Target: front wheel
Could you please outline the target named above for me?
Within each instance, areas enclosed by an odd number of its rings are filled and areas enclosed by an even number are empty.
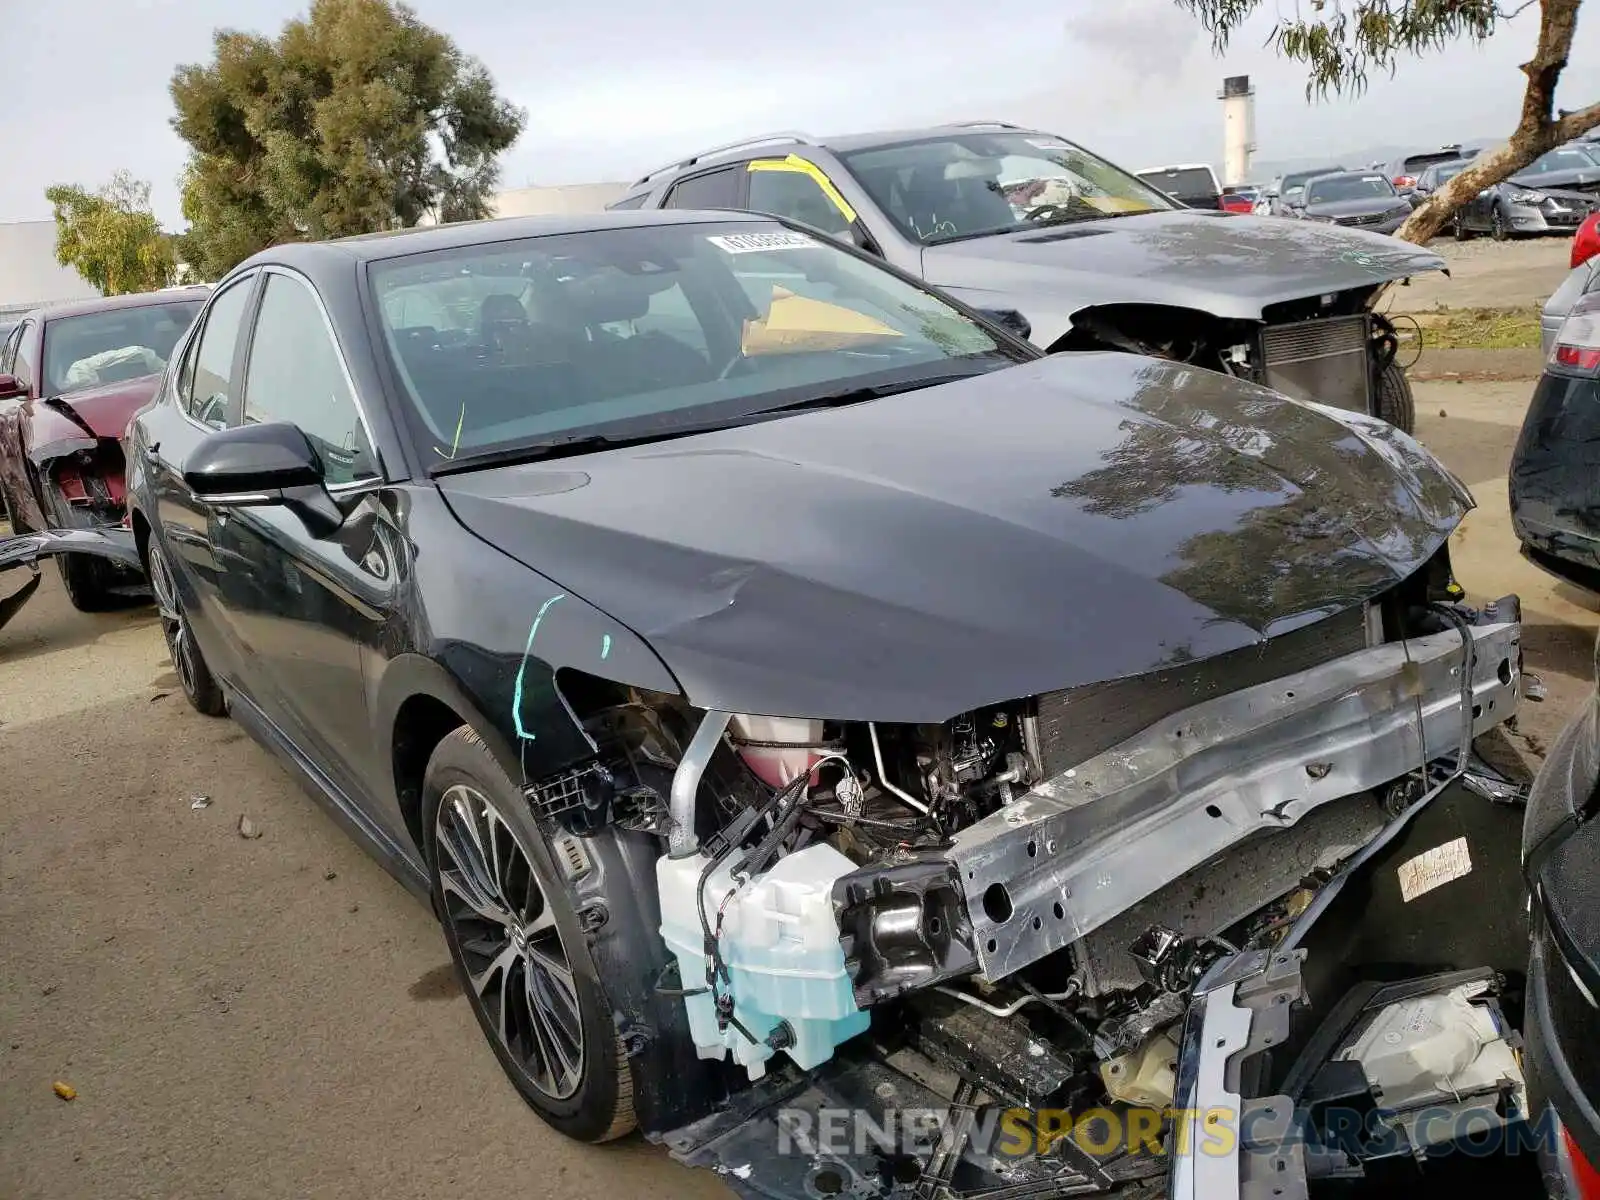
[[[1510,229],[1502,207],[1496,206],[1491,214],[1491,235],[1494,241],[1501,242],[1508,240],[1510,236]]]
[[[147,548],[147,569],[170,657],[186,698],[197,711],[207,716],[224,716],[227,711],[226,697],[206,663],[180,604],[170,567],[162,550],[152,537]]]
[[[1404,369],[1400,364],[1391,361],[1379,374],[1377,380],[1378,416],[1408,434],[1415,433],[1415,404],[1413,394]]]
[[[446,736],[433,753],[425,775],[423,821],[430,880],[456,974],[497,1060],[523,1099],[554,1129],[579,1141],[598,1143],[618,1138],[635,1128],[632,1075],[605,991],[557,861],[532,816],[526,798],[501,769],[482,739],[464,726]]]

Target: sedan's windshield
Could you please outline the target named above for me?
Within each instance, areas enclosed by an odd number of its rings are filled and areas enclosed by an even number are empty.
[[[1133,175],[1058,137],[1028,133],[974,133],[947,135],[840,154],[840,158],[879,207],[911,238],[926,245],[1007,231],[1035,223],[1054,223],[1175,209],[1173,202]]]
[[[433,463],[597,435],[620,440],[745,419],[770,410],[882,390],[903,390],[991,370],[1030,358],[1028,350],[1011,347],[936,297],[821,239],[764,220],[613,228],[584,233],[485,243],[376,262],[369,271],[388,351],[413,408],[426,459]]]
[[[1347,174],[1314,179],[1307,184],[1306,203],[1310,205],[1377,198],[1392,198],[1398,194],[1386,178],[1379,174]]]
[[[49,319],[45,322],[43,348],[43,379],[47,395],[61,395],[92,386],[156,374],[163,370],[175,344],[192,322],[204,302],[197,298]]]

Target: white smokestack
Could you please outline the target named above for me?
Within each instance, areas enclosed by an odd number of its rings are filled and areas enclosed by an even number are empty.
[[[1219,97],[1224,103],[1224,186],[1237,186],[1250,182],[1251,154],[1255,149],[1254,92],[1247,75],[1226,77]]]

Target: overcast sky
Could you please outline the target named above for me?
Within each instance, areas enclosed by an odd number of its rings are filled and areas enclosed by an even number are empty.
[[[631,178],[667,159],[717,141],[786,127],[833,133],[960,118],[999,118],[1051,128],[1132,167],[1203,158],[1221,168],[1221,105],[1215,98],[1223,75],[1249,73],[1257,86],[1257,158],[1271,160],[1411,141],[1422,147],[1508,132],[1516,120],[1523,78],[1515,67],[1532,51],[1538,13],[1532,9],[1482,48],[1459,46],[1406,66],[1394,81],[1380,77],[1362,99],[1306,104],[1303,72],[1262,47],[1279,0],[1268,3],[1224,59],[1216,58],[1196,21],[1167,0],[1057,0],[1054,4],[974,3],[970,0],[815,0],[801,7],[712,0],[613,0],[590,4],[518,4],[511,0],[414,0],[419,14],[489,66],[501,91],[529,111],[528,131],[503,161],[504,187]],[[275,33],[303,0],[0,0],[0,38],[13,74],[5,95],[4,173],[0,173],[0,221],[49,217],[43,190],[57,181],[99,185],[121,166],[150,181],[158,214],[170,227],[179,224],[177,184],[186,149],[170,130],[169,80],[177,64],[207,60],[220,12],[232,27]],[[1600,11],[1586,13],[1558,102],[1571,108],[1598,98],[1580,93],[1584,79],[1600,79]]]

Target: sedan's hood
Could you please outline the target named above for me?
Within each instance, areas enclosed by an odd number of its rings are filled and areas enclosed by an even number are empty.
[[[1576,188],[1587,191],[1600,186],[1600,166],[1587,169],[1547,172],[1513,177],[1508,181],[1517,186],[1538,190],[1546,190],[1564,188]]]
[[[1305,208],[1306,215],[1338,218],[1374,214],[1411,212],[1410,205],[1400,196],[1368,197],[1311,204]]]
[[[1109,352],[1047,359],[941,387],[659,444],[441,478],[441,491],[466,526],[629,627],[653,646],[695,704],[757,714],[933,722],[990,702],[1139,673],[1232,650],[1375,596],[1428,560],[1472,503],[1463,488],[1414,442],[1387,424],[1296,403],[1213,372]],[[529,594],[530,616],[548,596]]]
[[[1444,268],[1444,260],[1436,254],[1386,236],[1308,222],[1238,214],[1204,213],[1192,210],[1145,214],[1022,230],[925,248],[922,274],[934,285],[1006,293],[1019,302],[1029,295],[1059,299],[1071,310],[1103,303],[1144,302],[1186,307],[1229,318],[1260,319],[1263,308],[1280,302],[1382,283]]]
[[[66,393],[49,401],[53,407],[70,409],[80,424],[86,425],[97,437],[121,439],[133,415],[153,397],[159,385],[162,376],[155,374],[130,380],[97,385]]]

